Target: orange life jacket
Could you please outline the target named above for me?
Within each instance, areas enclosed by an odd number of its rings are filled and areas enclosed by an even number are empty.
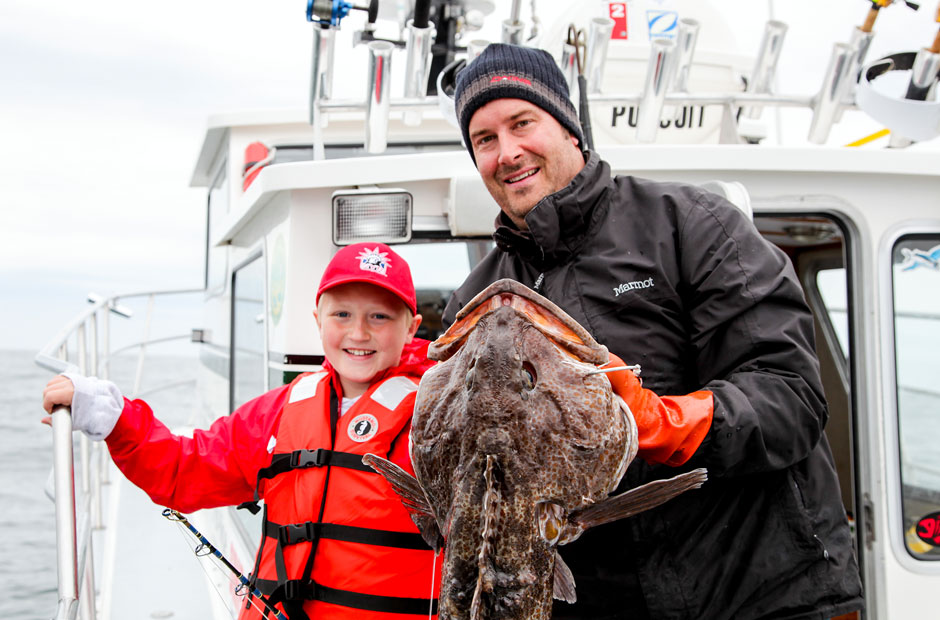
[[[436,614],[441,560],[424,542],[395,492],[382,477],[360,461],[369,452],[386,458],[395,440],[408,441],[402,433],[410,420],[412,407],[396,408],[418,388],[414,379],[395,375],[371,386],[336,423],[331,433],[331,417],[338,416],[338,403],[329,372],[302,375],[293,382],[278,426],[271,465],[258,473],[259,495],[265,499],[264,531],[252,580],[260,591],[285,608],[290,620],[307,618],[404,620]]]

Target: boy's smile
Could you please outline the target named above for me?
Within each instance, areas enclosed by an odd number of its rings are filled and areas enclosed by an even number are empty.
[[[377,376],[387,369],[398,364],[404,345],[411,341],[421,321],[421,315],[412,315],[402,300],[392,293],[372,284],[354,282],[333,287],[323,292],[315,314],[325,355],[339,375],[345,397],[357,397],[365,392]]]

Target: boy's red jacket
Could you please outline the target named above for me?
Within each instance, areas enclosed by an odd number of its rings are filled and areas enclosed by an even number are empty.
[[[200,509],[238,504],[253,499],[258,471],[272,462],[268,444],[276,432],[290,386],[284,385],[249,401],[229,415],[217,419],[208,430],[195,430],[192,438],[175,435],[155,417],[149,405],[142,400],[125,400],[125,406],[115,427],[106,440],[112,459],[129,480],[144,490],[156,504],[169,507],[185,513]],[[375,379],[404,375],[418,378],[434,364],[426,358],[428,341],[415,337],[403,350],[399,363]],[[410,424],[405,427],[389,455],[389,459],[413,474],[407,450]],[[413,409],[415,392],[400,402],[399,408]],[[323,368],[332,373],[337,391],[341,389],[333,368],[327,360]]]

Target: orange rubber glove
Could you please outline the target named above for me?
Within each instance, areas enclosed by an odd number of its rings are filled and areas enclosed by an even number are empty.
[[[625,401],[633,415],[637,425],[639,444],[637,456],[652,464],[681,465],[688,461],[701,444],[711,427],[714,408],[713,394],[709,391],[698,391],[682,396],[658,396],[652,391],[642,388],[640,380],[631,370],[606,373],[615,393]],[[619,367],[627,365],[611,352],[609,362],[599,368]]]

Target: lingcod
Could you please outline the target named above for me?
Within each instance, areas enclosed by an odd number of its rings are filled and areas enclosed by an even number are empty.
[[[371,454],[363,459],[385,477],[400,496],[427,543],[444,553],[439,602],[439,619],[549,619],[553,597],[573,603],[577,596],[573,577],[556,547],[576,540],[584,530],[649,509],[705,482],[706,470],[697,469],[668,480],[659,480],[611,497],[638,448],[636,423],[626,404],[612,390],[610,382],[598,366],[608,362],[608,350],[554,303],[516,281],[503,279],[483,290],[458,313],[456,322],[429,347],[429,357],[441,362],[430,369],[419,384],[409,446],[416,477]]]

